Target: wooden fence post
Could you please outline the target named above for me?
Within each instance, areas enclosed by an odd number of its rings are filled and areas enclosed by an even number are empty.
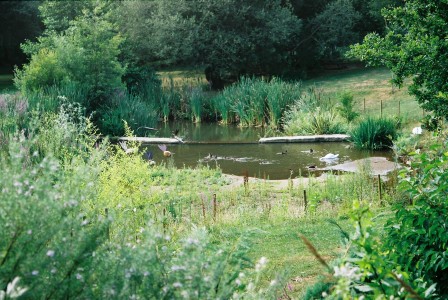
[[[379,199],[381,202],[382,198],[382,194],[381,181],[381,177],[379,173],[378,176],[378,185]]]
[[[303,191],[304,195],[304,209],[306,215],[306,213],[308,204],[307,201],[307,197],[306,190]]]
[[[214,221],[216,221],[217,209],[217,203],[216,194],[217,193],[213,194],[213,217]]]

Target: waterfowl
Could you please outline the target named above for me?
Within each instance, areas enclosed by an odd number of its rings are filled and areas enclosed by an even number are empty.
[[[284,150],[284,151],[276,153],[278,155],[283,155],[287,154],[287,150]]]
[[[164,156],[167,157],[173,156],[171,155],[175,153],[173,153],[167,150],[167,146],[163,144],[164,145],[158,145],[158,148],[162,151]]]
[[[316,165],[310,165],[306,167],[310,170],[312,170],[316,169]]]
[[[330,153],[328,154],[327,154],[323,157],[322,157],[318,160],[323,161],[329,161],[333,160],[338,159],[339,154],[334,154]]]
[[[184,143],[184,142],[182,138],[178,136],[179,130],[180,129],[174,129],[176,130],[172,131],[172,134],[173,138],[177,139],[180,143]]]
[[[119,143],[121,147],[125,152],[127,154],[129,154],[134,153],[138,151],[138,148],[136,147],[132,148],[128,148],[126,142],[127,141],[119,141]]]
[[[153,159],[153,153],[150,151],[146,151],[144,156],[146,160],[148,160],[149,165],[154,165],[156,164],[154,160]]]

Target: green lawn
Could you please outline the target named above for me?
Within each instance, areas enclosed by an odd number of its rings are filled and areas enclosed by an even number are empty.
[[[322,97],[328,97],[333,101],[337,101],[338,96],[345,92],[349,92],[353,94],[355,102],[355,108],[361,115],[380,116],[382,106],[382,116],[398,116],[402,117],[404,122],[412,125],[417,122],[423,117],[424,113],[413,96],[409,95],[407,87],[410,82],[406,82],[403,88],[399,89],[391,84],[392,74],[387,68],[363,68],[361,69],[347,70],[336,72],[332,72],[312,78],[303,82],[305,88],[315,87],[321,91]]]

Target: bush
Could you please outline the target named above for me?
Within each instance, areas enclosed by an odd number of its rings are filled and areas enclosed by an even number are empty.
[[[337,108],[341,116],[347,120],[347,122],[351,122],[359,116],[359,113],[354,112],[354,106],[353,108],[354,102],[353,95],[350,93],[346,93],[342,94],[339,100],[341,106]]]
[[[395,218],[388,223],[387,230],[388,235],[387,246],[390,250],[396,253],[397,262],[407,271],[413,273],[416,277],[435,285],[436,291],[440,298],[448,298],[448,288],[446,284],[448,280],[448,264],[446,256],[448,252],[446,221],[446,217],[448,213],[448,204],[447,200],[448,190],[448,155],[446,146],[437,145],[432,147],[432,151],[414,156],[411,165],[412,170],[403,170],[401,174],[400,189],[407,194],[410,206],[398,206]]]
[[[291,110],[286,113],[284,129],[285,133],[289,135],[303,135],[326,134],[330,134],[345,133],[347,130],[347,126],[338,114],[333,110],[325,111],[319,107],[309,112],[302,110],[299,103],[293,106]]]
[[[360,122],[350,133],[352,141],[357,148],[361,149],[378,150],[392,147],[393,143],[397,136],[396,124],[394,120],[382,118],[378,119],[369,117]]]
[[[447,196],[448,192],[448,158],[447,146],[434,145],[425,153],[413,157],[410,169],[403,169],[400,173],[399,189],[405,195],[406,199],[394,207],[395,214],[386,223],[384,230],[376,228],[372,212],[367,201],[354,201],[350,215],[356,230],[347,244],[346,255],[340,258],[331,273],[334,285],[330,290],[329,299],[360,299],[365,297],[371,299],[446,299],[448,295],[448,288],[446,284],[448,277],[448,264],[446,258],[448,250],[446,228],[446,216],[448,212]],[[320,285],[316,285],[315,289],[319,290]]]

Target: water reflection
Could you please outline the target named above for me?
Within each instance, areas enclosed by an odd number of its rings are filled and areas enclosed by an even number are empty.
[[[290,177],[293,171],[292,177],[305,176],[318,173],[318,169],[328,166],[373,156],[379,156],[391,158],[392,152],[373,152],[351,149],[349,143],[339,143],[335,142],[325,143],[290,143],[258,144],[259,137],[263,135],[262,129],[254,128],[240,128],[232,126],[222,126],[214,124],[204,124],[196,125],[189,123],[182,123],[178,124],[168,124],[160,126],[156,136],[169,137],[174,129],[179,128],[179,135],[188,143],[177,145],[169,145],[168,149],[175,153],[171,159],[177,167],[205,165],[221,168],[224,173],[238,175],[242,175],[246,172],[252,177],[275,179],[285,179]],[[156,145],[145,145],[148,149],[154,153],[154,160],[159,163],[168,161]],[[330,153],[339,155],[334,159],[320,159]]]

